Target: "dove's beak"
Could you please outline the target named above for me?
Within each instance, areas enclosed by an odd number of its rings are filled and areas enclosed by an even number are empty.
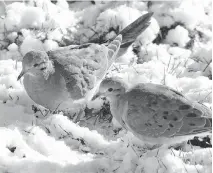
[[[96,99],[102,95],[103,95],[103,94],[99,92],[97,93],[92,97],[92,101]]]
[[[25,73],[25,71],[21,71],[21,72],[18,77],[17,80],[17,81],[21,79],[21,78]]]

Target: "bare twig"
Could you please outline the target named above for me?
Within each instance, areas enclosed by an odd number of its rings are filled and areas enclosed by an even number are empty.
[[[197,168],[196,165],[196,161],[194,166],[197,172],[198,173],[200,173]]]
[[[203,71],[204,73],[205,71],[212,62],[212,59],[211,59],[206,66]]]
[[[200,103],[204,102],[207,98],[212,92],[211,90],[202,100],[198,101]]]
[[[171,54],[170,57],[169,62],[167,66],[167,72],[168,70],[170,65],[171,59]]]

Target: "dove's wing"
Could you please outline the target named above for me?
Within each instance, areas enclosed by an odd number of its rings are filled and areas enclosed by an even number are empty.
[[[86,44],[88,45],[78,46],[71,49],[66,49],[66,48],[54,51],[48,52],[49,58],[54,62],[55,68],[57,68],[60,73],[64,78],[66,83],[66,87],[72,99],[77,100],[85,97],[88,92],[95,87],[96,83],[103,78],[107,71],[108,61],[107,57],[108,53],[108,49],[104,45],[92,44]]]
[[[118,53],[118,57],[123,56],[126,51],[131,44],[136,40],[138,36],[142,34],[150,24],[150,21],[153,14],[152,12],[145,14],[140,17],[123,29],[119,34],[121,34],[123,38],[122,44],[120,49]]]
[[[107,46],[108,50],[108,57],[107,55],[108,61],[108,69],[109,69],[115,60],[118,52],[120,48],[122,41],[122,35],[119,35]]]
[[[129,46],[136,40],[138,36],[142,34],[150,24],[151,18],[153,14],[152,12],[143,15],[138,18],[133,22],[131,23],[122,30],[121,30],[119,34],[122,35],[122,43],[118,52],[117,57],[119,57],[125,54]],[[98,43],[99,41],[99,39],[94,39],[96,40],[91,40],[91,42]],[[104,44],[107,45],[108,43],[108,42]]]
[[[185,98],[182,94],[165,86],[148,83],[146,84],[140,84],[130,91],[125,94],[125,97],[128,102],[128,107],[127,112],[124,116],[125,122],[128,127],[133,131],[143,136],[152,137],[167,137],[182,136],[202,133],[203,132],[211,131],[211,111],[206,107],[198,103],[194,103]]]
[[[107,47],[103,45],[93,44],[86,44],[81,46],[77,46],[73,48],[66,48],[48,52],[49,58],[54,62],[55,68],[57,68],[59,72],[63,77],[65,79],[67,91],[69,92],[72,99],[75,100],[81,99],[87,97],[92,97],[88,93],[93,91],[105,76],[107,72],[109,66],[108,61],[112,62],[118,51],[120,47],[122,40],[122,35],[118,35]]]

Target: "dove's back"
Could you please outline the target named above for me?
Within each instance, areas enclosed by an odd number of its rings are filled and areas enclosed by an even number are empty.
[[[211,111],[205,106],[196,102],[193,102],[184,97],[182,94],[165,86],[154,84],[148,83],[146,84],[140,84],[128,92],[121,96],[117,106],[120,102],[123,106],[115,108],[117,109],[117,113],[123,112],[120,122],[124,122],[128,129],[141,139],[146,141],[150,143],[171,143],[180,142],[181,139],[185,140],[186,137],[205,134],[209,134],[212,128]]]
[[[55,51],[52,51],[48,53],[49,58],[54,62],[55,67],[65,80],[67,90],[73,100],[85,99],[90,100],[100,83],[105,76],[109,67],[113,62],[120,47],[122,40],[122,35],[118,35],[107,47],[104,45],[90,44],[79,46],[75,48],[69,49],[63,49]]]

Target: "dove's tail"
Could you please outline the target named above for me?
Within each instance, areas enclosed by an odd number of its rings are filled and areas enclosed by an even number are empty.
[[[122,35],[120,34],[107,46],[108,48],[108,69],[109,69],[114,61],[117,54],[120,48],[122,41]]]
[[[120,47],[120,49],[117,55],[117,57],[121,56],[125,53],[127,49],[136,39],[150,24],[150,20],[153,14],[154,13],[148,13],[144,15],[143,15],[136,20],[132,23],[123,29],[119,34],[121,34],[123,39],[122,38],[122,43]]]

